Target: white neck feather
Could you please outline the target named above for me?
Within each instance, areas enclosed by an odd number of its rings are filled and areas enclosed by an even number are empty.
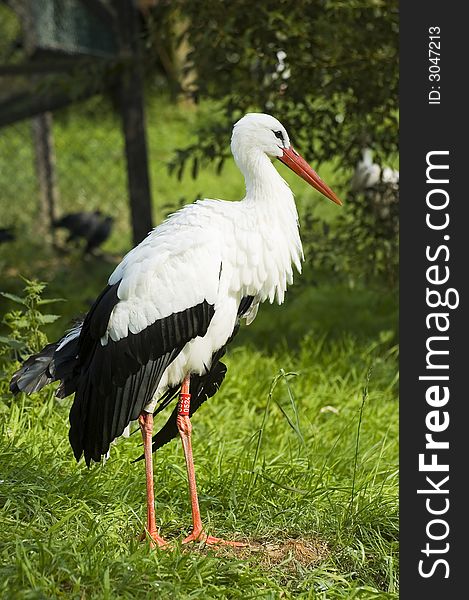
[[[245,160],[238,160],[237,164],[244,176],[246,187],[246,195],[245,200],[249,200],[259,202],[270,202],[280,197],[289,196],[293,198],[290,188],[277,171],[270,160],[265,153],[258,151],[253,151],[247,156]]]
[[[266,296],[272,301],[275,294],[279,303],[283,302],[286,285],[292,281],[291,265],[294,264],[300,273],[303,253],[299,232],[298,215],[293,194],[289,186],[276,169],[269,158],[263,151],[253,150],[241,157],[235,156],[236,162],[244,176],[246,185],[246,196],[242,202],[256,211],[258,218],[258,225],[261,234],[265,240],[274,268],[275,276],[269,282],[268,289],[265,289]]]

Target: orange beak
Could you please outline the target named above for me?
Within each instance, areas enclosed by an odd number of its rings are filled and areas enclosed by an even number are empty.
[[[291,145],[288,149],[283,149],[283,155],[278,159],[282,162],[304,180],[321,193],[335,203],[341,206],[342,202],[332,190],[327,185],[304,159],[303,159]]]

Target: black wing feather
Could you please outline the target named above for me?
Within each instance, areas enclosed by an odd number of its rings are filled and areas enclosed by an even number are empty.
[[[69,438],[77,461],[84,453],[86,464],[90,464],[91,460],[97,461],[108,451],[111,441],[121,435],[129,422],[136,419],[155,393],[164,371],[180,352],[186,343],[195,337],[205,335],[214,312],[214,307],[205,301],[197,305],[159,320],[137,334],[130,333],[124,338],[116,342],[109,338],[106,345],[101,345],[101,339],[105,334],[112,310],[119,301],[117,291],[119,282],[103,290],[85,319],[78,342],[78,351],[74,371],[66,388],[75,391],[75,399],[70,414],[70,427]]]
[[[254,300],[254,296],[244,296],[240,303],[237,314],[238,318],[233,331],[225,345],[212,355],[211,368],[203,375],[192,375],[190,382],[191,400],[189,417],[209,398],[213,396],[219,389],[224,379],[227,369],[226,365],[219,360],[225,355],[227,345],[231,342],[238,332],[240,325],[240,319],[250,308]],[[166,423],[153,437],[152,451],[154,452],[178,435],[177,422],[177,405],[170,415]],[[180,390],[180,386],[174,386],[166,391],[160,400],[157,408],[154,412],[155,415],[165,409],[178,395]],[[143,455],[136,459],[141,460]]]

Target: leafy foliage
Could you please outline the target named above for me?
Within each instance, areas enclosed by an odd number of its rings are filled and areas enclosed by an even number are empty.
[[[360,192],[349,192],[347,210],[341,212],[332,225],[323,219],[316,217],[312,209],[308,206],[301,215],[303,243],[306,255],[316,271],[323,271],[333,275],[340,280],[346,280],[350,286],[354,286],[359,283],[379,283],[393,290],[398,283],[399,243],[399,186],[380,183],[373,188]],[[311,283],[311,280],[305,279],[304,283]]]
[[[6,331],[7,335],[0,335],[0,413],[4,410],[8,411],[13,398],[9,390],[9,383],[12,375],[18,367],[18,361],[43,348],[48,342],[47,337],[42,330],[43,326],[55,322],[59,317],[53,314],[44,314],[41,307],[61,301],[57,299],[42,298],[46,284],[38,281],[23,278],[24,283],[23,296],[7,292],[1,292],[0,295],[17,306],[5,313],[0,323]]]
[[[0,336],[0,356],[5,355],[9,358],[19,358],[20,355],[24,355],[39,351],[47,342],[47,336],[40,330],[42,326],[52,323],[60,317],[58,315],[50,314],[44,314],[41,310],[42,306],[58,302],[60,299],[46,299],[41,296],[47,284],[34,280],[24,279],[25,284],[23,296],[1,291],[1,295],[19,307],[11,310],[4,315],[2,323],[9,331],[7,336]]]
[[[250,0],[207,2],[200,0],[179,0],[166,5],[168,9],[183,14],[188,24],[184,33],[191,49],[186,67],[195,73],[195,98],[210,98],[219,101],[223,107],[220,114],[211,115],[211,123],[199,129],[198,141],[179,157],[179,161],[221,158],[226,155],[226,142],[233,122],[249,110],[259,110],[279,115],[302,151],[317,164],[340,156],[343,164],[351,166],[357,162],[360,150],[366,141],[372,140],[375,151],[382,157],[396,152],[398,64],[397,32],[398,28],[398,5],[396,1],[372,0],[270,0],[253,5]]]

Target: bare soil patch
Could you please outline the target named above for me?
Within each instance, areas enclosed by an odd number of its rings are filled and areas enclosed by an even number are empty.
[[[240,547],[224,545],[214,546],[199,546],[199,551],[205,552],[210,551],[221,557],[233,557],[250,560],[266,567],[277,567],[281,565],[286,568],[293,569],[299,564],[305,567],[315,566],[324,560],[330,554],[326,542],[316,539],[290,538],[283,540],[241,540],[247,545]]]

